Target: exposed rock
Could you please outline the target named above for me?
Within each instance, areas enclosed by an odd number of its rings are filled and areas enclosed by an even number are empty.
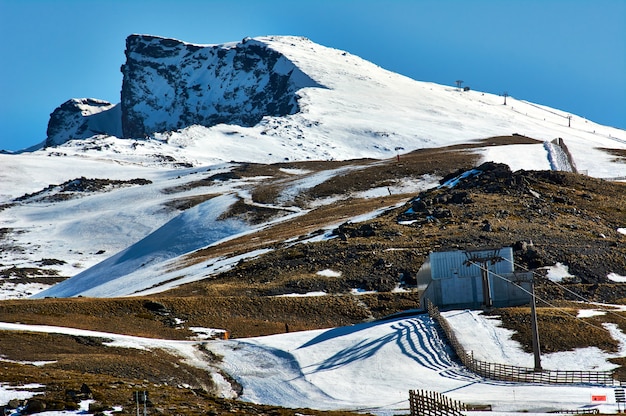
[[[67,101],[55,109],[50,117],[47,130],[47,138],[45,142],[45,147],[55,146],[66,142],[70,140],[83,139],[87,138],[100,134],[106,135],[121,136],[121,117],[119,105],[115,105],[106,101],[90,98],[74,98]]]
[[[15,198],[15,202],[26,201],[36,202],[51,201],[51,202],[71,199],[82,193],[88,193],[103,192],[124,186],[145,185],[152,183],[150,180],[139,178],[128,180],[116,180],[80,177],[75,179],[70,180],[58,185],[54,184],[47,187],[40,191]]]
[[[92,98],[72,98],[56,108],[50,118],[44,147],[54,146],[76,139],[84,139],[97,135],[109,135],[127,138],[143,138],[153,133],[175,130],[198,124],[209,127],[222,123],[250,126],[257,124],[264,116],[282,116],[298,112],[297,91],[305,87],[320,86],[283,55],[259,40],[245,39],[241,43],[220,45],[196,45],[176,40],[146,35],[130,35],[126,41],[126,62],[121,68],[123,79],[120,105]]]
[[[372,237],[376,235],[376,228],[374,224],[354,224],[349,222],[347,223],[341,224],[338,228],[333,230],[333,235],[341,236],[342,239],[359,237]]]
[[[10,399],[7,404],[7,408],[12,409],[16,409],[19,407],[24,405],[24,401],[23,400],[15,399]]]
[[[129,138],[141,138],[156,132],[180,129],[194,124],[211,126],[221,123],[251,126],[257,123],[265,116],[282,116],[298,112],[296,91],[304,87],[319,86],[284,56],[258,40],[246,39],[237,44],[217,45],[198,45],[186,43],[177,40],[145,35],[130,35],[126,42],[126,63],[122,66],[123,80],[121,100],[123,137]]]
[[[24,414],[33,414],[42,412],[46,409],[46,405],[43,401],[36,399],[29,399],[26,404],[25,408],[23,409],[21,413]]]
[[[144,303],[144,307],[150,311],[156,314],[163,315],[167,315],[171,312],[170,311],[166,306],[161,303],[153,301],[147,301]]]

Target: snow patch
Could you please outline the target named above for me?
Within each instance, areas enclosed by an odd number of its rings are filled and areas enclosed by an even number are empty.
[[[463,179],[473,176],[478,175],[482,173],[480,170],[475,169],[471,169],[459,175],[454,178],[450,179],[444,183],[439,186],[442,187],[453,188]]]
[[[350,293],[354,295],[355,295],[374,294],[378,292],[374,291],[368,291],[364,289],[358,288],[354,288],[350,290]]]
[[[14,399],[23,400],[28,399],[39,393],[29,390],[37,390],[45,386],[38,384],[27,384],[19,386],[11,386],[2,382],[0,385],[0,403],[5,404]]]
[[[566,278],[570,278],[575,277],[570,274],[568,270],[568,266],[558,262],[553,266],[546,267],[547,273],[546,277],[550,280],[554,282],[560,282]]]
[[[626,283],[626,276],[622,276],[616,273],[611,273],[607,275],[607,278],[612,281],[618,283]]]
[[[0,355],[0,362],[4,362],[17,363],[25,365],[32,365],[38,367],[45,366],[45,365],[54,363],[57,361],[19,361],[11,360],[3,358]]]
[[[224,329],[207,328],[201,327],[189,327],[188,329],[195,333],[194,340],[207,340],[219,338],[224,338],[224,335],[228,332]]]
[[[338,272],[330,269],[327,269],[319,271],[315,274],[322,276],[329,277],[339,277],[343,274],[340,272]]]
[[[277,297],[310,297],[323,296],[327,295],[327,293],[323,291],[315,291],[311,292],[308,292],[303,294],[295,293],[285,294],[275,296]]]
[[[2,279],[0,282],[0,300],[14,299],[18,299],[25,298],[40,292],[47,289],[51,287],[52,285],[43,284],[39,283],[16,283]]]
[[[292,175],[302,175],[307,174],[312,172],[309,170],[293,168],[280,168],[279,171]]]
[[[596,316],[606,315],[606,311],[604,311],[593,309],[582,309],[578,311],[577,318],[586,318]]]

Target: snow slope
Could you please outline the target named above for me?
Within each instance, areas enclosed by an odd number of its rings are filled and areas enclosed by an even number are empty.
[[[79,295],[97,297],[113,297],[126,295],[150,287],[150,280],[143,279],[123,278],[132,272],[155,263],[160,263],[211,244],[225,238],[248,230],[249,226],[242,222],[233,220],[216,221],[220,214],[234,202],[234,196],[227,194],[212,199],[185,211],[135,244],[99,263],[86,271],[56,285],[52,288],[33,297],[51,296],[58,297],[69,297]],[[157,282],[163,278],[160,275]]]
[[[242,225],[224,224],[212,217],[190,213],[180,214],[163,208],[168,201],[167,188],[192,182],[197,174],[204,172],[227,172],[231,160],[264,163],[289,161],[392,157],[415,149],[464,143],[493,136],[517,133],[548,142],[559,136],[566,144],[579,171],[601,178],[626,177],[626,166],[602,148],[626,150],[626,131],[597,124],[575,115],[569,120],[568,113],[509,97],[505,107],[501,97],[477,91],[463,91],[452,87],[417,81],[385,70],[349,53],[316,44],[304,38],[275,36],[253,40],[275,51],[314,82],[297,91],[299,112],[284,116],[264,116],[259,123],[249,127],[221,124],[212,127],[192,126],[139,140],[100,136],[71,141],[57,147],[13,155],[0,154],[0,204],[11,203],[17,197],[80,177],[129,180],[135,178],[149,179],[153,184],[122,188],[69,200],[43,203],[17,203],[0,212],[0,228],[13,230],[4,237],[9,249],[0,252],[0,262],[6,266],[38,267],[44,259],[64,259],[66,263],[57,267],[61,276],[80,275],[91,267],[102,263],[83,277],[104,275],[106,267],[115,267],[115,277],[136,273],[125,280],[126,291],[107,288],[88,292],[100,296],[140,293],[167,279],[166,264],[180,254],[250,230]],[[506,163],[514,169],[560,169],[552,144],[536,144],[482,147],[476,150],[484,160]],[[212,237],[195,241],[175,241],[154,245],[179,224],[191,230],[219,230]],[[216,182],[199,190],[189,190],[185,195],[192,197],[201,193],[246,195],[247,179],[224,183]],[[293,177],[302,177],[284,197],[288,201],[300,189],[338,174],[340,170],[312,174],[302,171],[292,171]],[[58,296],[81,293],[106,282],[94,277],[90,288],[81,282],[80,290],[59,289]],[[218,210],[226,209],[228,198],[224,198]],[[19,297],[18,291],[6,296]],[[148,274],[159,277],[146,280]],[[42,288],[30,288],[31,293]],[[421,185],[412,185],[417,191]]]
[[[146,349],[162,348],[181,357],[185,362],[210,372],[222,387],[222,397],[235,397],[228,383],[222,383],[214,365],[206,362],[206,356],[198,351],[199,344],[224,357],[219,365],[243,386],[242,400],[288,407],[308,407],[318,409],[344,409],[365,411],[380,415],[406,414],[408,410],[408,389],[419,389],[440,392],[450,398],[473,404],[489,404],[494,408],[490,414],[501,416],[515,412],[539,413],[567,409],[598,409],[604,412],[616,412],[613,386],[521,384],[486,380],[468,372],[451,358],[449,347],[443,342],[429,317],[421,314],[343,327],[226,341],[177,341],[150,339],[66,328],[0,323],[0,330],[18,330],[94,336],[108,338],[107,345]],[[492,318],[487,319],[479,313],[466,311],[447,312],[447,317],[464,344],[475,347],[475,355],[495,358],[504,354],[511,364],[519,364],[531,355],[522,352],[520,346],[510,340],[510,333],[498,327],[498,321]],[[576,363],[578,369],[591,369],[600,362],[606,368],[611,365],[603,361],[609,356],[591,348],[569,353],[548,355],[543,368],[550,369],[571,368],[571,357],[580,356],[593,359]],[[591,403],[591,395],[606,395],[607,402]],[[620,333],[620,355],[626,353],[625,337]],[[468,322],[479,330],[467,332]]]

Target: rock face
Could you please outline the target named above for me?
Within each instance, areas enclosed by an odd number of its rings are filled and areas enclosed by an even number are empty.
[[[297,92],[302,87],[320,86],[284,56],[259,40],[245,39],[241,42],[221,45],[195,45],[176,40],[146,35],[130,35],[126,42],[126,63],[122,65],[123,81],[121,92],[121,103],[117,105],[101,100],[90,98],[70,99],[53,111],[49,122],[45,146],[54,146],[73,139],[84,139],[100,133],[125,138],[142,138],[153,133],[179,129],[196,124],[209,127],[222,123],[253,126],[265,116],[281,116],[296,113],[298,109]]]
[[[130,35],[126,43],[126,63],[122,66],[123,80],[121,101],[123,138],[140,138],[152,133],[178,129],[197,124],[209,127],[221,123],[251,126],[257,123],[265,116],[281,116],[298,112],[296,92],[300,88],[318,85],[285,57],[258,40],[246,39],[239,43],[205,46],[186,43],[176,40],[144,35]]]
[[[54,146],[71,140],[88,138],[98,134],[121,136],[121,128],[120,107],[106,101],[90,98],[75,98],[67,101],[55,109],[50,117],[47,130],[47,138],[44,144],[45,147]]]

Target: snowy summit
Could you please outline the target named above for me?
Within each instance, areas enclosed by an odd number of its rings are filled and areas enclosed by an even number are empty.
[[[572,282],[598,262],[596,281],[624,281],[626,270],[620,270],[626,221],[621,222],[619,206],[601,212],[590,209],[616,197],[605,189],[619,189],[626,177],[626,131],[602,125],[570,113],[513,97],[413,80],[384,69],[347,52],[320,45],[299,36],[267,36],[218,45],[201,45],[149,35],[131,35],[127,39],[119,104],[92,98],[71,98],[52,112],[45,141],[27,151],[0,155],[0,295],[4,300],[82,297],[85,303],[116,297],[120,305],[139,296],[164,295],[186,290],[208,303],[245,294],[246,301],[307,308],[308,302],[347,304],[356,325],[310,331],[297,330],[281,317],[248,319],[259,333],[237,340],[205,340],[228,329],[189,324],[198,314],[176,314],[156,300],[129,314],[129,319],[150,318],[155,327],[167,321],[167,331],[194,330],[197,338],[176,341],[40,325],[0,322],[0,329],[106,339],[99,348],[163,349],[210,374],[222,396],[273,405],[368,411],[383,415],[407,409],[407,389],[422,388],[448,392],[455,399],[481,403],[488,399],[501,412],[584,406],[594,394],[611,395],[611,387],[583,386],[568,388],[491,383],[457,364],[428,316],[414,312],[387,317],[384,295],[372,306],[362,299],[379,294],[409,297],[418,290],[409,284],[425,255],[443,245],[519,243],[531,260],[542,264],[549,283]],[[471,311],[450,311],[446,315],[478,356],[526,365],[530,357],[492,317]],[[572,357],[583,351],[593,369],[610,370],[617,366],[607,360],[624,356],[626,341],[616,326],[607,326],[617,341],[611,355],[587,348],[546,359],[554,369],[575,362]],[[572,247],[551,248],[550,232],[568,244],[587,237],[591,261],[576,267]],[[482,196],[508,201],[490,211],[496,203],[473,208]],[[230,280],[217,288],[205,288],[231,271]],[[208,363],[204,349],[208,347],[222,359]],[[236,379],[244,393],[235,391],[224,373]],[[32,302],[54,304],[68,299],[46,299]],[[415,196],[430,191],[428,203]],[[276,334],[275,326],[284,327],[289,334]],[[581,319],[603,315],[580,312]],[[408,220],[395,215],[403,207]],[[466,211],[454,213],[445,203]]]

